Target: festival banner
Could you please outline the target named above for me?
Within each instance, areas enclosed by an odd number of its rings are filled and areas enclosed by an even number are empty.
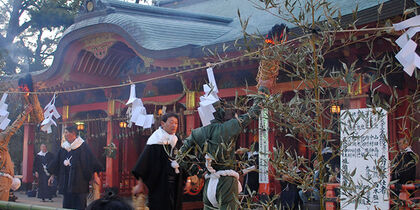
[[[267,109],[263,109],[259,117],[259,183],[269,183],[268,173],[269,153],[269,143],[268,139],[269,133],[268,134],[269,128],[268,111]]]

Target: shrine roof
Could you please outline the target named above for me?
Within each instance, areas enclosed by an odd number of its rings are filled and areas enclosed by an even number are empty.
[[[212,48],[226,43],[230,44],[244,36],[238,15],[239,9],[242,19],[250,18],[248,24],[247,33],[255,33],[266,34],[273,25],[279,23],[286,23],[295,35],[304,33],[299,29],[279,18],[265,11],[257,9],[250,2],[242,0],[166,0],[160,7],[143,5],[115,0],[88,0],[94,3],[92,8],[87,8],[87,3],[82,7],[80,13],[75,19],[75,23],[65,31],[54,55],[54,61],[51,67],[37,72],[32,72],[33,75],[38,75],[41,81],[49,78],[62,70],[63,57],[71,44],[88,36],[103,33],[116,33],[126,41],[127,49],[132,50],[133,56],[140,55],[154,59],[168,59],[180,57],[198,58],[203,56],[203,47]],[[340,8],[343,16],[342,24],[353,22],[352,13],[358,2],[358,17],[357,24],[361,25],[374,22],[403,14],[404,10],[420,0],[409,0],[405,6],[400,0],[379,1],[375,0],[356,0],[352,1],[332,0],[333,6]],[[380,16],[376,15],[380,2],[384,2]],[[13,75],[4,79],[13,80],[22,75]],[[125,56],[115,53],[112,58],[120,58]],[[228,50],[237,50],[232,47]],[[112,72],[117,73],[118,69]],[[85,71],[83,67],[80,71]],[[77,61],[68,61],[72,63]]]
[[[66,30],[63,37],[72,33],[82,32],[81,34],[100,32],[114,32],[123,36],[139,53],[158,58],[164,58],[180,56],[196,56],[201,53],[203,47],[234,41],[243,37],[243,31],[238,14],[239,10],[242,19],[250,18],[247,25],[247,32],[265,34],[277,23],[284,23],[291,28],[295,27],[269,12],[278,13],[273,9],[266,11],[258,9],[253,4],[239,0],[185,0],[163,1],[161,7],[144,5],[115,0],[96,0],[94,9],[90,11],[86,8],[81,8],[81,14],[75,19],[75,23]],[[377,11],[378,4],[385,2],[379,19],[391,17],[402,13],[404,7],[399,0],[379,0],[359,0],[351,1],[333,0],[331,5],[340,9],[343,16],[347,15],[343,22],[352,22],[352,12],[358,4],[358,25],[378,21],[377,13],[368,9]],[[296,27],[294,33],[302,33]],[[261,6],[262,3],[255,3]]]
[[[288,13],[283,12],[284,17],[280,18],[277,14],[282,11],[286,11],[282,6],[283,3],[280,3],[279,8],[265,9],[260,9],[256,7],[266,8],[265,7],[264,3],[253,0],[250,1],[238,0],[167,0],[163,2],[162,6],[175,9],[186,12],[195,12],[203,14],[216,14],[224,17],[228,17],[233,19],[231,26],[233,29],[230,34],[227,34],[214,42],[221,42],[239,38],[244,35],[241,33],[236,33],[242,30],[238,13],[239,10],[242,19],[246,19],[249,18],[247,28],[247,33],[258,33],[265,34],[276,24],[283,23],[292,28],[296,26],[281,18],[290,18],[284,15]],[[342,15],[351,14],[355,9],[357,3],[358,11],[373,7],[383,2],[393,2],[386,0],[351,0],[347,1],[341,0],[330,0],[327,2],[331,2],[331,7],[340,9]],[[377,21],[377,18],[363,18],[363,22],[370,22]],[[300,9],[296,8],[293,12],[296,17],[298,17]],[[320,11],[314,16],[320,16],[325,15]],[[395,12],[399,14],[402,12],[397,10]],[[376,13],[372,14],[376,17]]]
[[[233,19],[225,17],[181,11],[173,9],[130,3],[112,0],[97,1],[96,10],[89,12],[83,8],[80,15],[75,19],[75,23],[66,30],[63,37],[69,34],[85,28],[105,25],[104,30],[108,29],[108,32],[115,32],[123,35],[126,39],[134,41],[133,45],[138,45],[146,50],[158,51],[177,48],[189,45],[194,46],[204,46],[210,44],[233,29],[231,25]]]

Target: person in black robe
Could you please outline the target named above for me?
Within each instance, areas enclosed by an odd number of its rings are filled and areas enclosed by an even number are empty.
[[[418,161],[418,157],[416,153],[413,152],[409,143],[407,139],[400,139],[398,142],[399,151],[397,155],[392,162],[392,165],[396,167],[391,171],[391,180],[395,181],[395,189],[390,192],[392,192],[391,197],[393,201],[390,208],[394,209],[402,206],[406,206],[406,201],[399,198],[399,193],[400,195],[402,185],[411,183],[415,182],[416,178],[416,165]],[[412,190],[406,190],[410,195],[415,192]]]
[[[53,154],[47,151],[47,148],[45,144],[41,144],[40,147],[40,151],[35,157],[33,165],[33,171],[34,175],[38,180],[38,198],[41,198],[43,202],[47,199],[51,201],[54,194],[53,187],[48,185],[48,181],[51,175],[50,175],[46,169],[48,164],[53,160],[54,156]]]
[[[293,178],[286,174],[284,174],[283,176],[282,174],[282,179],[280,182],[282,190],[281,194],[280,195],[280,205],[282,210],[299,209],[300,200],[298,192],[299,190],[296,184],[294,184],[292,180]]]
[[[169,210],[182,209],[182,186],[184,181],[176,163],[173,158],[175,156],[179,142],[175,134],[178,126],[178,115],[171,113],[169,113],[162,116],[161,127],[150,136],[144,149],[132,171],[133,174],[139,182],[133,189],[133,193],[135,196],[139,194],[148,194],[148,202],[150,210]]]
[[[250,193],[254,192],[258,193],[259,187],[259,175],[258,171],[253,170],[246,174],[244,178],[244,194],[247,195]],[[254,152],[249,152],[247,153],[249,162],[251,165],[255,167],[255,169],[258,169],[259,160],[258,153],[259,147],[258,149],[258,144],[257,142],[254,146]],[[249,192],[248,190],[249,187]]]
[[[259,150],[258,142],[256,142],[251,148],[251,150],[246,152],[248,167],[241,170],[244,176],[243,181],[242,193],[245,195],[253,195],[253,191],[254,192],[258,195],[259,185],[259,175],[258,168],[259,160],[258,156],[259,156],[258,150]],[[240,148],[234,153],[239,155],[243,155],[244,151],[242,149],[244,148]]]
[[[103,171],[103,168],[95,156],[94,156],[86,142],[79,136],[77,136],[77,130],[75,126],[70,126],[65,129],[64,133],[66,140],[62,144],[57,154],[52,162],[47,166],[48,172],[52,174],[49,180],[49,185],[53,182],[55,176],[58,176],[59,193],[63,195],[63,208],[78,209],[86,209],[87,197],[89,190],[89,183],[93,174],[94,180],[98,185],[100,182],[97,172]]]
[[[396,165],[395,169],[392,172],[391,177],[392,175],[391,180],[399,180],[395,183],[400,184],[406,184],[410,182],[414,182],[416,178],[416,165],[418,161],[418,157],[412,150],[407,140],[403,139],[402,139],[397,143],[399,143],[400,151],[394,160],[394,164],[392,165]]]

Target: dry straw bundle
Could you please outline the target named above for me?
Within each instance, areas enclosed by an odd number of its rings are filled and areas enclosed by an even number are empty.
[[[265,40],[264,48],[261,52],[261,58],[258,71],[257,77],[257,81],[259,81],[258,88],[261,81],[266,81],[272,79],[274,83],[279,73],[280,65],[280,60],[276,58],[273,58],[274,53],[274,49],[270,48],[273,46],[287,41],[288,28],[283,24],[280,25],[276,24],[269,32]]]

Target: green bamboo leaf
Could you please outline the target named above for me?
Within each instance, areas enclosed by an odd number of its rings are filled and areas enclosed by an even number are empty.
[[[383,5],[385,3],[382,2],[378,8],[378,15],[380,15],[382,11]]]
[[[350,174],[351,178],[352,177],[355,175],[357,168],[355,168]]]

